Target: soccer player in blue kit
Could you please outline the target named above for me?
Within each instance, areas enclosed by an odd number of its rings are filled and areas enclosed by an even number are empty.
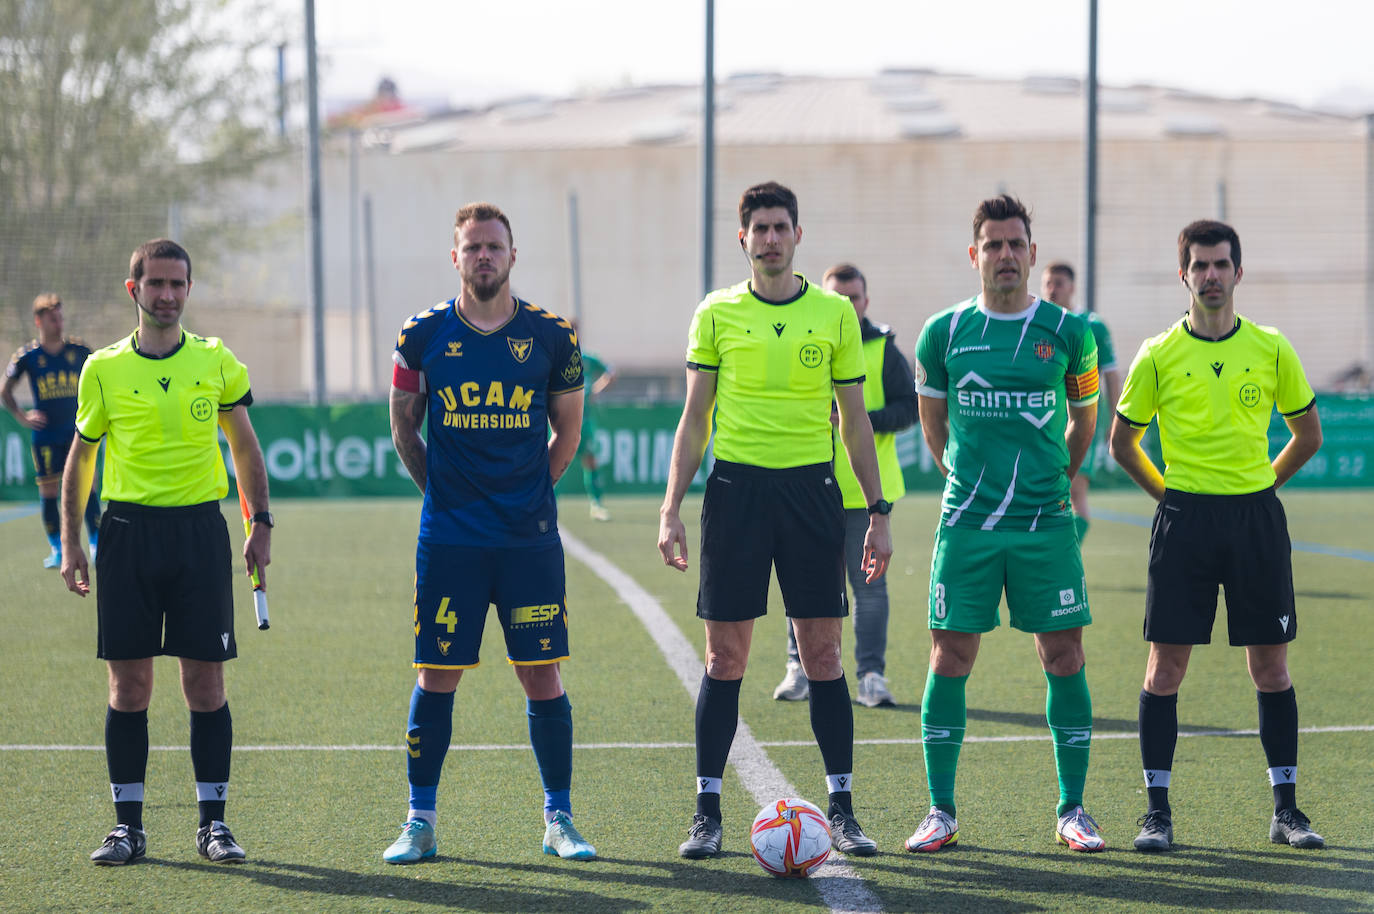
[[[62,302],[55,293],[42,293],[33,302],[33,313],[38,336],[15,353],[0,384],[0,402],[22,426],[31,430],[34,467],[40,493],[42,520],[51,551],[43,562],[44,568],[58,568],[61,564],[59,493],[62,474],[75,431],[78,377],[91,349],[79,339],[64,337]],[[85,518],[94,557],[100,520],[100,500],[94,489],[85,504]],[[20,378],[27,373],[34,406],[28,410],[21,410],[12,392]]]
[[[569,795],[572,769],[572,715],[558,665],[569,656],[564,562],[553,485],[571,463],[578,447],[583,410],[581,353],[570,322],[511,295],[509,276],[516,254],[509,219],[491,203],[471,203],[457,211],[452,261],[461,278],[461,294],[407,319],[398,337],[390,402],[391,435],[399,457],[424,496],[417,548],[413,664],[418,670],[406,734],[409,812],[399,837],[382,855],[387,863],[408,864],[436,855],[437,788],[451,737],[454,693],[464,671],[476,666],[488,607],[494,603],[504,632],[507,655],[526,694],[530,739],[545,792],[543,852],[569,859],[592,859],[596,851],[573,826]]]

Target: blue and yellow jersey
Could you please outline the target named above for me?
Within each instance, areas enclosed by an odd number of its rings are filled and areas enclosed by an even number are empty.
[[[92,350],[77,338],[63,339],[62,349],[55,355],[44,350],[37,340],[31,341],[16,352],[6,370],[7,377],[15,379],[27,375],[35,409],[42,411],[47,417],[46,427],[32,431],[34,445],[69,444],[72,438],[76,420],[78,383],[82,367]]]
[[[419,536],[424,542],[451,545],[513,547],[544,544],[557,538],[557,516],[547,448],[549,397],[582,390],[583,370],[577,337],[567,320],[517,298],[514,315],[501,328],[482,332],[464,319],[451,299],[405,321],[393,358],[400,369],[419,373],[420,392],[427,395],[427,480]]]

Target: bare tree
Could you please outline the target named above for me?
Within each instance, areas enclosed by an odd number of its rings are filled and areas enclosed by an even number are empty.
[[[142,240],[169,232],[169,216],[185,204],[209,202],[226,180],[249,170],[272,142],[273,85],[264,49],[280,37],[264,0],[0,0],[0,337],[11,339],[28,334],[27,304],[37,292],[50,288],[90,309],[127,306],[121,285],[129,251]],[[209,226],[185,224],[179,234],[203,260],[233,241]]]

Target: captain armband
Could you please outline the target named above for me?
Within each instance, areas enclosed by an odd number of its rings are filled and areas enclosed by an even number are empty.
[[[395,388],[406,392],[418,394],[422,392],[422,375],[420,371],[407,368],[394,364],[392,384]]]

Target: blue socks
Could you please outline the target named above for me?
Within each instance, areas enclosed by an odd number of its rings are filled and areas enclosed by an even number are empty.
[[[410,793],[410,818],[424,818],[432,825],[437,817],[437,790],[445,757],[451,741],[454,693],[427,692],[417,684],[413,690],[406,737],[407,771]]]
[[[527,713],[530,739],[545,795],[544,811],[546,822],[558,811],[564,811],[571,817],[570,790],[572,767],[573,726],[570,701],[565,693],[550,700],[527,700]]]
[[[406,741],[409,790],[409,818],[419,818],[434,824],[437,819],[437,791],[444,761],[452,739],[452,717],[455,693],[427,692],[417,684],[412,694]],[[526,700],[530,739],[545,793],[544,809],[546,821],[560,810],[571,815],[570,792],[572,765],[572,709],[567,694],[541,701]]]

